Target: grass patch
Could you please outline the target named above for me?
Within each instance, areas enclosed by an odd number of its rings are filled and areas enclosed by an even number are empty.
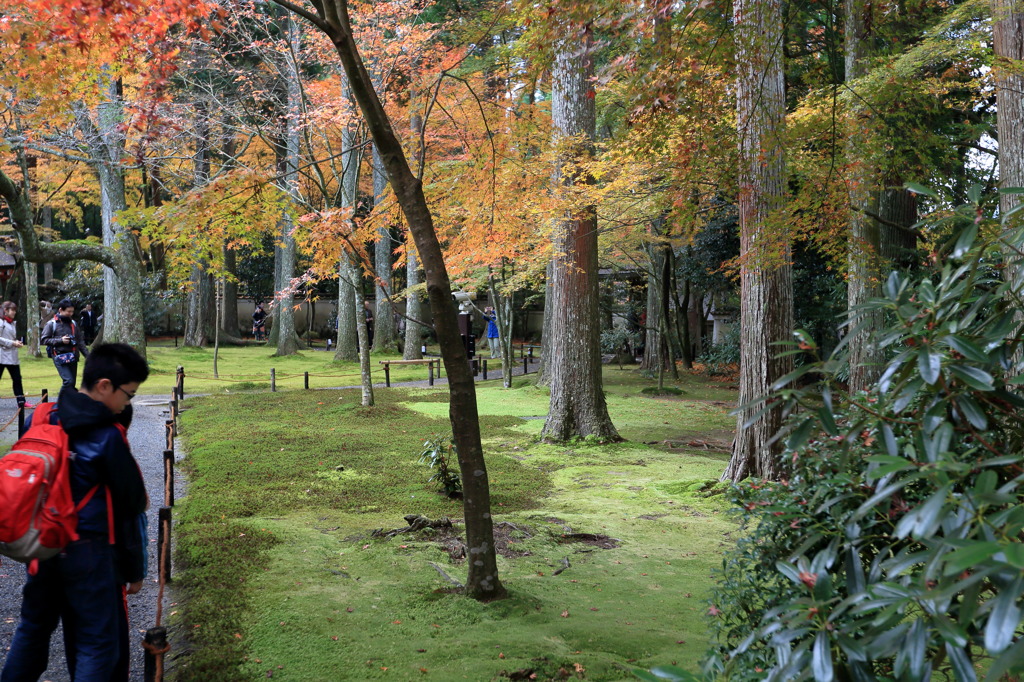
[[[705,400],[643,397],[638,391],[649,381],[625,371],[608,388],[608,401],[613,420],[629,441],[603,447],[582,442],[563,447],[536,441],[549,398],[528,384],[507,391],[494,384],[477,388],[495,519],[508,537],[499,572],[512,597],[485,605],[456,595],[432,563],[459,581],[465,579],[465,561],[452,559],[438,531],[374,538],[373,529],[400,527],[404,513],[460,519],[462,507],[427,485],[428,468],[415,462],[426,435],[449,432],[447,390],[394,389],[377,393],[378,406],[361,409],[355,390],[219,396],[190,401],[181,423],[188,450],[189,495],[183,500],[177,536],[183,594],[174,622],[178,633],[188,633],[191,651],[173,669],[177,679],[231,680],[261,677],[296,680],[443,679],[490,680],[535,673],[540,680],[577,676],[593,680],[626,679],[624,666],[675,663],[693,667],[704,650],[707,579],[735,525],[723,518],[721,500],[712,493],[727,456],[721,452],[663,445],[727,431],[735,423],[716,402],[721,388],[704,395],[698,381],[685,390]],[[566,535],[599,534],[617,540],[598,547]]]

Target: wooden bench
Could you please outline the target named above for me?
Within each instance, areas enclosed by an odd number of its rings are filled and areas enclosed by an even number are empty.
[[[422,358],[424,359],[401,360],[380,360],[379,363],[384,366],[386,387],[390,387],[390,365],[420,365],[427,364],[429,369],[429,385],[433,387],[435,378],[434,367],[435,362],[437,365],[437,376],[440,377],[441,365],[441,358]]]

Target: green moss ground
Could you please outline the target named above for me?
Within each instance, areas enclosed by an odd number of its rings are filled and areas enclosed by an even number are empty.
[[[466,574],[430,535],[372,538],[372,529],[401,527],[403,514],[460,517],[461,505],[442,498],[427,485],[428,470],[415,461],[424,436],[448,431],[446,390],[378,391],[378,406],[365,410],[352,390],[221,396],[199,399],[182,417],[191,481],[190,492],[178,509],[179,604],[172,619],[178,635],[191,634],[191,653],[173,667],[177,679],[215,680],[272,678],[289,680],[456,679],[487,680],[530,669],[542,680],[560,678],[560,669],[586,680],[628,679],[625,667],[675,663],[694,668],[706,645],[704,618],[710,573],[734,526],[723,517],[720,498],[706,496],[725,464],[726,452],[703,447],[727,435],[734,424],[723,405],[688,397],[725,401],[731,392],[687,376],[682,399],[643,397],[639,389],[651,384],[633,371],[606,370],[609,410],[627,442],[603,446],[579,442],[564,447],[536,442],[547,407],[547,393],[519,381],[512,391],[491,385],[477,390],[496,522],[516,524],[511,547],[518,556],[499,558],[500,575],[511,597],[485,605],[452,593],[432,562],[460,581]],[[619,546],[608,549],[564,541],[565,528],[617,538]]]

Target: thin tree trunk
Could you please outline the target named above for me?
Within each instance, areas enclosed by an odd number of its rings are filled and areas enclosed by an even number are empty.
[[[429,209],[422,191],[422,184],[411,172],[402,147],[378,98],[354,40],[346,0],[326,0],[318,4],[320,15],[284,0],[276,1],[310,20],[332,40],[343,65],[353,93],[383,160],[392,187],[416,241],[417,250],[423,262],[432,314],[449,382],[450,415],[463,483],[463,502],[468,550],[466,594],[481,601],[506,597],[506,590],[499,580],[494,542],[488,479],[481,443],[474,380],[459,334],[451,294],[451,287]]]
[[[788,371],[792,361],[777,356],[776,342],[790,340],[793,326],[793,296],[789,236],[780,214],[784,206],[786,182],[781,135],[784,123],[785,109],[782,55],[782,15],[779,0],[734,0],[734,19],[737,60],[737,129],[739,140],[739,205],[741,240],[741,360],[739,410],[733,453],[722,479],[735,481],[751,476],[774,480],[781,476],[783,466],[778,456],[778,443],[769,445],[782,423],[782,409],[775,406],[754,418],[765,406],[758,402],[768,397],[773,383]]]
[[[552,259],[546,267],[544,305],[542,324],[541,347],[541,357],[535,381],[536,386],[550,386],[550,372],[552,353],[552,340],[554,335],[553,326],[554,322],[553,317],[554,306],[552,302],[554,297],[552,288],[554,263]]]
[[[346,253],[342,257],[339,270],[338,329],[337,347],[334,357],[335,361],[353,362],[359,359],[359,350],[357,328],[357,318],[362,315],[362,308],[361,303],[358,310],[353,306],[352,301],[360,297],[355,283],[358,276],[358,269],[350,262],[350,256]]]
[[[547,369],[551,390],[550,405],[542,436],[553,441],[564,441],[576,436],[595,436],[603,440],[621,440],[608,414],[604,396],[599,335],[597,220],[596,207],[576,208],[560,220],[553,237],[553,261],[552,296],[551,359]],[[552,78],[552,121],[559,157],[556,161],[553,185],[570,185],[593,182],[583,171],[566,169],[585,160],[592,152],[596,112],[591,80],[594,68],[587,38],[581,52],[579,42],[567,40],[560,46],[556,55]]]
[[[356,311],[356,325],[358,337],[361,385],[361,405],[365,407],[374,406],[374,397],[370,361],[370,349],[368,327],[365,314],[363,314],[363,301],[360,289],[356,289],[351,300],[353,307]]]
[[[422,305],[418,293],[411,290],[421,282],[420,277],[418,261],[414,244],[410,241],[407,247],[406,259],[407,263],[407,286],[408,292],[406,296],[406,323],[403,353],[403,359],[421,359],[423,356],[421,348],[423,327],[412,320],[422,320]]]

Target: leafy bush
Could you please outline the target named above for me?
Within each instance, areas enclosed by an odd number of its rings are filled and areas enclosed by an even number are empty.
[[[462,484],[459,470],[456,446],[449,435],[435,435],[424,442],[424,448],[419,457],[419,463],[427,463],[431,469],[436,469],[428,480],[429,483],[439,483],[444,494],[451,498],[459,497],[462,493]]]
[[[959,208],[951,218],[962,231],[939,273],[917,282],[895,273],[888,278],[879,305],[893,322],[876,341],[893,354],[874,389],[858,396],[846,396],[834,376],[843,359],[808,363],[778,383],[791,415],[785,435],[789,479],[776,482],[747,480],[732,490],[748,533],[724,559],[710,612],[716,637],[705,671],[732,680],[927,680],[939,672],[941,679],[976,680],[976,666],[988,670],[988,681],[1024,669],[1021,600],[1024,590],[1024,512],[1020,491],[1024,478],[1024,401],[1017,388],[1022,382],[1019,286],[999,276],[1004,267],[1020,270],[1020,259],[1005,263],[1006,244],[990,242],[974,246],[979,229],[997,235],[995,220],[973,220],[984,208],[979,204]],[[1010,245],[1019,255],[1022,235],[1015,234]],[[814,350],[808,337],[803,337],[801,350]]]
[[[712,344],[701,353],[697,360],[704,365],[708,374],[712,376],[728,375],[734,373],[740,362],[740,326],[738,322],[729,326],[722,340],[718,343]]]

